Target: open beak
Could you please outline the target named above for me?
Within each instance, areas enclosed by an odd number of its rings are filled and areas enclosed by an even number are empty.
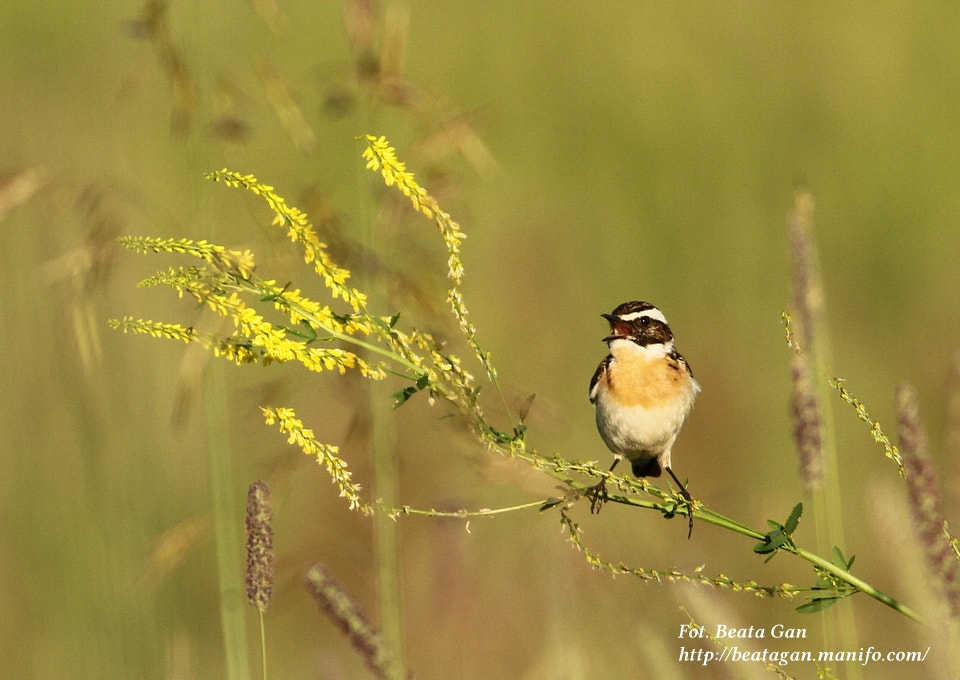
[[[618,319],[618,317],[612,314],[600,314],[611,324],[611,334],[601,340],[604,342],[609,342],[614,339],[628,337],[630,334],[630,328]]]

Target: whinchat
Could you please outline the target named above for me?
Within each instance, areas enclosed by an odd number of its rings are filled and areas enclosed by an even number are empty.
[[[664,469],[679,486],[681,494],[690,502],[691,497],[671,468],[672,448],[700,388],[683,356],[676,350],[674,336],[662,312],[652,304],[640,301],[622,303],[610,313],[601,315],[609,322],[611,331],[605,339],[611,352],[599,365],[590,383],[589,399],[596,406],[596,422],[601,437],[614,456],[611,472],[622,458],[628,459],[636,477],[659,477]],[[592,511],[597,512],[606,499],[605,482],[601,481],[593,491]],[[692,511],[689,523],[692,533]]]

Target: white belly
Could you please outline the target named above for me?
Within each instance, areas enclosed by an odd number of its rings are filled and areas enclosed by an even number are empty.
[[[598,392],[596,403],[596,418],[598,429],[606,445],[616,456],[642,463],[658,457],[664,466],[670,467],[670,451],[683,423],[693,406],[695,390],[691,389],[679,399],[665,407],[635,406],[623,406],[612,402],[606,390]]]

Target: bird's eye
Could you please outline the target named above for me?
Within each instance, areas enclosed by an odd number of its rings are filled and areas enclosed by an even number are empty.
[[[649,317],[642,317],[638,320],[641,326],[645,326],[649,325],[650,319]]]

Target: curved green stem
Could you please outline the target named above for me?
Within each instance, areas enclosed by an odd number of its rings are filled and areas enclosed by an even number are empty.
[[[840,579],[859,591],[864,593],[919,623],[924,623],[920,615],[908,607],[845,570],[809,551],[795,546],[786,546],[782,548],[813,564],[819,569],[826,571]]]
[[[694,518],[755,540],[764,540],[768,535],[708,508],[695,500],[691,505],[680,496],[660,489],[646,481],[620,478],[606,471],[598,470],[593,466],[545,458],[528,452],[515,455],[533,463],[541,470],[564,483],[579,493],[589,490],[592,486],[574,480],[570,473],[578,472],[605,479],[619,479],[625,484],[659,497],[663,501],[650,501],[628,496],[609,494],[608,501],[638,507],[656,510],[665,514],[673,513],[687,515],[692,512]],[[922,624],[924,620],[915,611],[844,569],[813,553],[797,546],[792,539],[779,548],[809,562],[818,569],[827,572],[856,590],[864,593],[900,613]]]
[[[491,516],[540,507],[544,505],[543,499],[507,507],[497,508],[482,508],[474,511],[463,509],[452,511],[443,511],[432,509],[419,509],[406,506],[395,508],[383,507],[382,509],[392,516],[399,515],[415,515],[435,517],[466,519],[477,517]]]
[[[796,546],[792,541],[779,548],[809,562],[818,569],[828,572],[856,590],[864,593],[891,608],[919,623],[923,623],[923,619],[915,611],[844,569],[812,552]],[[695,502],[693,512],[694,518],[735,532],[753,539],[761,540],[765,538],[765,534],[703,506],[697,509],[699,503]],[[688,507],[677,507],[678,514],[687,514],[692,510]],[[653,507],[662,511],[666,508],[660,503],[651,503]],[[632,501],[629,499],[611,496],[610,501]],[[630,502],[631,505],[640,505]]]
[[[922,624],[923,620],[918,613],[849,572],[816,554],[795,545],[786,544],[781,549],[809,562],[819,569],[828,572],[857,590],[864,593],[899,612]],[[694,517],[737,532],[749,537],[762,540],[766,535],[710,510],[705,508],[701,510],[694,510]]]

